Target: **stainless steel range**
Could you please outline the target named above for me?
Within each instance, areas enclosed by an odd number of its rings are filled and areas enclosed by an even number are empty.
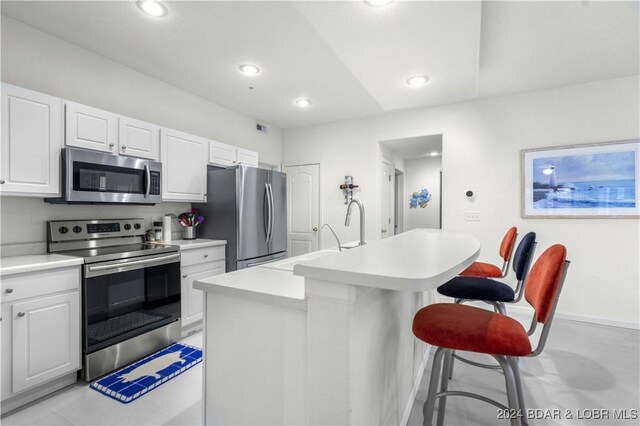
[[[118,219],[114,220],[48,221],[48,252],[76,256],[84,258],[82,286],[83,361],[83,378],[89,381],[143,357],[178,340],[180,336],[180,255],[178,246],[144,243],[144,219]]]

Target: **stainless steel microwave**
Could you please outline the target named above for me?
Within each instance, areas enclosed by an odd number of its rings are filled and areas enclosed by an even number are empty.
[[[62,148],[61,153],[61,197],[44,199],[50,203],[86,204],[99,203],[112,203],[145,204],[152,205],[161,202],[161,163],[143,159],[122,156],[74,148]]]

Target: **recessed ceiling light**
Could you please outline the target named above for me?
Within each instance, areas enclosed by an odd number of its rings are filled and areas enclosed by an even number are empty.
[[[365,4],[372,7],[384,7],[394,2],[396,0],[364,0]]]
[[[295,101],[296,105],[300,107],[307,107],[311,105],[312,104],[311,100],[310,100],[306,98],[300,98]]]
[[[440,155],[440,153],[436,151],[433,151],[429,154],[432,156],[436,156]]]
[[[240,71],[244,74],[250,76],[256,75],[260,73],[260,69],[256,66],[251,64],[244,64],[239,67]]]
[[[407,80],[407,84],[412,87],[420,87],[424,85],[429,81],[429,77],[425,75],[418,75],[411,77]]]
[[[140,0],[136,3],[140,9],[149,15],[156,17],[162,17],[167,15],[168,11],[166,7],[161,3],[157,1],[153,0]]]

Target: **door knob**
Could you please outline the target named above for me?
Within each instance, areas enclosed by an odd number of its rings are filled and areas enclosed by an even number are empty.
[[[23,317],[25,316],[25,312],[20,312],[16,315],[18,315],[18,317]]]
[[[313,232],[317,232],[318,230],[318,228],[317,227],[313,227],[312,231],[313,229]]]

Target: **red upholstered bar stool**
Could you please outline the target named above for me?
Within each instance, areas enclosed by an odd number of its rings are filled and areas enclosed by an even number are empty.
[[[517,236],[517,227],[511,227],[504,236],[499,249],[499,254],[503,261],[502,269],[493,264],[481,262],[474,262],[467,268],[459,275],[468,276],[492,278],[505,278],[508,273],[509,267]]]
[[[526,356],[536,356],[541,353],[545,345],[569,263],[566,259],[566,248],[562,245],[554,245],[549,248],[539,257],[528,274],[525,291],[525,299],[534,309],[534,315],[530,328],[527,332],[519,322],[505,315],[466,305],[441,303],[430,305],[418,311],[414,318],[413,325],[414,335],[427,343],[438,347],[435,352],[431,375],[427,400],[424,406],[424,425],[431,425],[435,408],[436,399],[440,400],[438,410],[437,425],[443,425],[447,396],[464,396],[478,399],[518,415],[511,417],[511,426],[520,426],[526,413],[517,359]],[[450,365],[453,351],[467,351],[491,355],[498,361],[504,373],[507,393],[508,408],[499,402],[475,393],[459,391],[448,391]],[[529,338],[534,332],[538,323],[544,324],[537,347],[533,351]],[[439,391],[437,390],[440,375],[441,377]]]

